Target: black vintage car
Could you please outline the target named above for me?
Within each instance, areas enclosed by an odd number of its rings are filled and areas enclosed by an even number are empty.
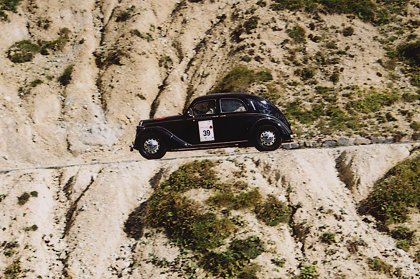
[[[158,159],[164,156],[166,151],[209,148],[233,146],[254,146],[261,151],[271,151],[277,149],[283,142],[292,141],[292,133],[290,124],[278,108],[268,101],[260,97],[242,93],[216,93],[196,98],[182,115],[146,120],[142,120],[137,127],[136,137],[130,150],[137,149],[144,158],[151,159]]]

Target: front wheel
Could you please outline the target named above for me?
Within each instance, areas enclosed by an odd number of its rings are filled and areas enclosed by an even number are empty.
[[[282,140],[281,135],[277,128],[273,126],[269,125],[266,125],[259,127],[256,131],[254,140],[256,149],[260,151],[271,151],[275,150],[281,146]]]
[[[159,135],[153,134],[148,134],[150,135],[143,136],[140,141],[139,144],[139,151],[142,156],[147,159],[159,159],[163,157],[166,153],[166,146],[164,140]]]

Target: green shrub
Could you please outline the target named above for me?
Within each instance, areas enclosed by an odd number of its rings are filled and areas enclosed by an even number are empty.
[[[116,22],[124,22],[128,20],[132,17],[134,16],[135,6],[131,6],[124,11],[120,12],[116,18]]]
[[[121,49],[118,48],[112,49],[107,53],[104,52],[106,51],[100,50],[94,52],[96,66],[100,68],[108,67],[112,65],[115,65],[120,66],[124,65],[122,62],[122,58],[127,57],[128,57],[128,53]]]
[[[223,78],[215,87],[215,92],[225,92],[242,91],[246,91],[252,84],[257,83],[261,83],[273,80],[273,77],[269,71],[265,70],[258,71],[250,69],[243,65],[239,65],[234,67],[231,71],[226,74]]]
[[[17,8],[21,1],[22,0],[1,0],[0,3],[0,20],[7,20],[8,18],[7,14],[3,11],[17,12]]]
[[[397,228],[393,229],[390,233],[393,238],[397,240],[397,247],[406,251],[408,251],[412,244],[413,244],[414,240],[415,231],[413,231],[406,227],[402,226],[398,226]]]
[[[404,43],[398,46],[397,51],[400,57],[402,58],[410,64],[416,66],[420,66],[420,39],[416,40],[418,41],[408,42]]]
[[[25,232],[34,231],[38,230],[38,226],[34,224],[34,225],[27,227],[24,228],[24,230]]]
[[[260,255],[264,250],[263,242],[256,236],[252,236],[243,240],[234,240],[225,252],[218,253],[214,252],[210,252],[203,256],[201,262],[205,269],[211,271],[215,276],[219,276],[225,278],[233,277],[242,274],[242,279],[244,275],[243,271],[249,264],[251,259],[254,259]]]
[[[74,67],[73,65],[69,65],[71,66],[66,67],[63,73],[58,79],[59,83],[63,86],[66,86],[71,83],[70,82],[72,78],[72,75]]]
[[[385,224],[403,222],[408,219],[409,208],[413,207],[419,209],[420,209],[420,187],[418,187],[418,181],[420,181],[420,155],[417,154],[394,167],[386,174],[384,178],[378,181],[375,185],[372,192],[369,194],[368,198],[363,201],[359,207],[359,211],[364,214],[370,214],[376,218],[381,222]]]
[[[43,83],[43,81],[39,79],[35,79],[37,80],[33,80],[30,84],[31,87],[35,87]]]
[[[344,28],[343,27],[342,34],[343,32],[343,36],[348,37],[353,35],[354,33],[354,28],[350,26],[348,26]]]
[[[6,267],[6,268],[4,271],[4,279],[15,279],[22,278],[22,274],[21,274],[23,271],[21,267],[21,264],[19,260],[15,260],[13,263]]]
[[[300,26],[297,25],[290,29],[287,29],[286,32],[289,36],[291,38],[292,38],[295,43],[305,43],[306,41],[306,33],[304,29]]]
[[[252,33],[250,32],[258,27],[258,22],[259,18],[257,16],[253,16],[244,22],[243,26],[245,30],[248,33]]]
[[[270,195],[264,203],[256,206],[255,211],[257,218],[262,221],[266,224],[270,226],[275,226],[281,223],[288,223],[290,218],[291,213],[291,209],[284,203],[280,201],[276,198],[274,196]]]
[[[225,238],[230,235],[234,226],[232,222],[225,218],[217,218],[215,214],[211,213],[201,213],[198,206],[194,201],[182,196],[178,193],[170,191],[161,190],[154,193],[149,201],[147,221],[151,226],[156,227],[164,228],[167,235],[180,245],[185,246],[193,250],[201,251],[214,248],[220,246]]]
[[[369,0],[319,0],[317,1],[326,8],[328,12],[332,13],[345,14],[354,14],[362,19],[367,20],[373,20],[374,18],[375,7],[373,3]]]
[[[23,63],[27,62],[32,61],[35,56],[35,54],[39,52],[40,48],[38,45],[33,43],[29,40],[25,40],[17,42],[10,47],[7,53],[8,58],[14,63]]]
[[[18,203],[19,205],[23,205],[29,200],[30,196],[30,194],[26,192],[25,191],[22,195],[17,198],[18,199]]]

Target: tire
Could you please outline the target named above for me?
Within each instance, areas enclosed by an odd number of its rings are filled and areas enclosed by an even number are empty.
[[[260,151],[271,151],[275,150],[279,148],[282,142],[282,139],[281,134],[277,128],[271,125],[264,125],[262,126],[257,128],[254,136],[255,148]]]
[[[162,137],[156,134],[147,134],[140,139],[139,144],[139,151],[142,156],[147,159],[159,159],[163,157],[166,153],[167,149],[166,144]]]

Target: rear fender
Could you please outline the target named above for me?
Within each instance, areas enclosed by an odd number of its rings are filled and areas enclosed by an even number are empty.
[[[275,127],[279,130],[281,134],[283,139],[289,139],[291,134],[291,131],[286,124],[281,121],[275,119],[269,118],[264,118],[262,119],[261,119],[255,123],[250,131],[251,131],[250,135],[249,135],[251,140],[252,140],[255,134],[257,128],[262,126],[265,125],[270,125]]]

